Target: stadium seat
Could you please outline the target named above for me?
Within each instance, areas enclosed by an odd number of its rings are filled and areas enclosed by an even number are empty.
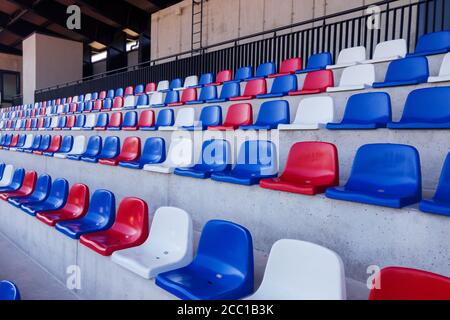
[[[148,206],[146,202],[138,198],[127,197],[123,199],[119,205],[114,224],[107,230],[100,231],[81,235],[80,239],[80,243],[100,254],[104,256],[110,256],[113,252],[139,246],[145,242],[149,233],[149,227]]]
[[[107,136],[104,141],[103,147],[99,147],[101,148],[101,152],[93,152],[90,154],[86,154],[86,153],[81,156],[80,160],[87,162],[93,163],[97,163],[99,159],[112,159],[118,156],[120,151],[120,141],[118,137],[114,136]]]
[[[245,100],[253,99],[258,95],[266,94],[267,92],[267,87],[266,80],[262,78],[263,79],[256,79],[248,81],[246,84],[244,92],[242,96],[233,97],[229,98],[230,101],[234,101]]]
[[[326,69],[347,68],[345,67],[353,66],[362,61],[366,61],[366,48],[363,46],[357,46],[359,47],[354,47],[341,50],[338,56],[338,57],[337,61],[335,65],[328,65]]]
[[[131,109],[135,109],[136,108],[137,96],[131,95],[129,95],[124,98],[123,107],[123,109],[127,110]]]
[[[208,126],[208,130],[233,130],[237,129],[242,125],[249,125],[253,124],[253,113],[251,104],[245,103],[235,104],[230,106],[229,108],[223,125]]]
[[[215,86],[222,85],[224,82],[232,80],[232,71],[230,70],[221,70],[223,71],[219,71],[216,75],[216,81],[208,84],[205,84],[205,86],[209,86],[213,85]]]
[[[197,86],[198,84],[198,78],[196,75],[193,75],[189,76],[184,79],[184,83],[182,87],[174,89],[177,90],[184,90],[188,88],[192,88]]]
[[[145,93],[149,94],[152,93],[153,93],[158,90],[156,88],[156,83],[152,82],[151,82],[147,84],[145,88]]]
[[[444,57],[442,62],[438,76],[432,76],[428,78],[428,82],[431,83],[450,81],[450,53],[447,53]]]
[[[160,126],[158,130],[163,131],[170,131],[179,130],[183,128],[184,126],[189,127],[194,126],[196,125],[195,118],[195,110],[192,108],[185,108],[178,110],[176,115],[175,122],[173,126]]]
[[[67,135],[62,137],[62,141],[60,146],[58,150],[54,152],[44,152],[43,155],[48,156],[53,156],[58,153],[65,154],[63,153],[67,153],[71,151],[73,144],[73,137],[69,135]]]
[[[290,74],[294,74],[297,70],[301,70],[302,68],[302,59],[300,58],[290,58],[292,59],[287,59],[281,62],[280,66],[279,71],[278,73],[268,75],[268,78],[272,78],[289,75]]]
[[[177,91],[168,91],[166,94],[164,101],[164,103],[160,104],[152,104],[151,102],[151,106],[154,108],[160,108],[166,106],[168,106],[172,104],[180,102],[179,101],[179,92]],[[152,100],[155,94],[153,94],[151,99]]]
[[[123,88],[117,88],[114,92],[114,96],[112,98],[118,97],[122,97],[124,96],[124,92]]]
[[[136,86],[134,90],[134,95],[136,96],[144,94],[144,85],[142,84],[140,84]]]
[[[51,137],[51,135],[43,135],[40,144],[38,148],[33,150],[32,151],[31,153],[40,155],[50,147]]]
[[[163,109],[158,112],[157,119],[155,125],[152,127],[140,127],[140,130],[151,131],[157,130],[161,127],[168,126],[173,126],[174,122],[174,113],[173,109]]]
[[[143,169],[147,171],[163,173],[167,174],[174,172],[175,168],[180,167],[188,167],[192,166],[193,162],[193,142],[190,138],[180,137],[174,137],[171,142],[167,156],[166,160],[164,162],[157,164],[148,164],[144,165]]]
[[[201,88],[200,95],[199,94],[198,100],[188,101],[185,103],[188,105],[198,104],[202,104],[215,99],[217,98],[217,87],[215,86],[206,86]]]
[[[33,139],[33,141],[32,145],[28,148],[23,148],[23,152],[27,153],[31,153],[38,148],[39,148],[41,142],[42,136],[40,135],[35,135]]]
[[[369,300],[450,300],[450,278],[437,274],[421,270],[401,267],[386,267],[381,270],[379,274],[380,288],[372,288],[369,295]]]
[[[171,80],[169,87],[169,90],[175,90],[181,88],[182,88],[182,79],[178,78]]]
[[[328,123],[325,128],[332,130],[343,130],[347,129],[351,130],[360,129],[370,129],[385,128],[388,122],[391,122],[391,100],[389,94],[382,92],[370,92],[368,93],[364,93],[352,95],[347,101],[347,103],[342,121],[339,123]]]
[[[346,300],[346,282],[343,263],[338,254],[324,247],[308,242],[297,240],[283,239],[275,242],[270,251],[262,282],[257,291],[247,300]]]
[[[97,161],[101,164],[106,165],[116,166],[122,161],[134,161],[140,158],[141,154],[141,142],[140,138],[136,137],[128,137],[124,140],[120,154],[114,158],[101,158]]]
[[[61,146],[62,138],[60,135],[55,135],[51,137],[51,139],[50,144],[48,148],[44,150],[40,151],[37,150],[33,152],[33,153],[41,155],[45,154],[43,153],[49,154],[49,153],[53,154],[59,150]]]
[[[226,82],[222,87],[221,92],[219,98],[206,99],[207,104],[208,103],[216,103],[228,101],[230,98],[240,96],[240,83],[231,81],[230,82]]]
[[[178,106],[183,105],[190,101],[197,101],[197,89],[193,88],[189,88],[182,90],[182,92],[181,97],[179,102],[168,104],[169,107],[174,106]]]
[[[76,121],[74,125],[71,129],[72,130],[77,130],[75,131],[82,130],[85,124],[86,118],[86,116],[81,114],[76,117]]]
[[[43,201],[47,198],[51,185],[51,177],[45,174],[38,177],[35,187],[33,191],[30,195],[24,196],[20,195],[20,196],[9,197],[8,200],[9,203],[18,208],[20,208],[22,204],[29,204]]]
[[[376,45],[372,59],[368,60],[361,61],[360,63],[370,63],[370,64],[390,61],[403,58],[407,55],[407,44],[405,39],[397,39],[393,40],[381,42]]]
[[[285,100],[275,100],[271,101],[267,101],[261,104],[259,112],[255,124],[251,125],[241,125],[238,129],[245,130],[268,130],[277,129],[279,124],[290,124],[290,118],[289,103]],[[275,81],[284,77],[277,77]]]
[[[204,87],[204,86],[212,83],[213,81],[213,74],[211,73],[206,73],[201,75],[198,83],[196,86],[192,86],[195,88],[199,88]]]
[[[337,87],[328,87],[326,91],[329,92],[336,92],[358,90],[362,90],[366,88],[371,87],[375,80],[375,70],[373,64],[363,64],[361,65],[351,66],[344,69],[341,76],[339,86]]]
[[[74,139],[71,150],[69,152],[65,153],[56,153],[53,155],[55,158],[66,159],[69,154],[74,155],[79,155],[83,154],[86,150],[86,137],[84,136],[76,136]]]
[[[37,173],[34,171],[27,171],[24,176],[23,180],[19,189],[12,191],[4,191],[0,192],[0,199],[7,201],[9,198],[14,197],[25,197],[31,195],[31,194],[34,190],[37,178]]]
[[[85,122],[82,128],[82,130],[93,130],[95,125],[96,125],[96,115],[94,114],[88,114],[86,117]]]
[[[334,78],[332,70],[321,70],[309,72],[306,76],[303,84],[303,88],[300,90],[289,91],[289,96],[303,95],[312,94],[316,94],[324,92],[330,87],[334,87]]]
[[[419,39],[416,45],[415,52],[407,55],[407,57],[420,56],[424,56],[440,54],[446,53],[450,51],[450,30],[446,30],[448,31],[443,31],[430,33],[422,35]]]
[[[134,93],[134,90],[133,86],[128,86],[125,88],[124,95],[125,97],[131,95],[135,94]]]
[[[429,75],[428,62],[427,58],[423,57],[414,57],[410,58],[407,58],[395,60],[390,63],[386,74],[384,82],[374,82],[372,86],[374,88],[392,87],[397,86],[416,85],[422,83],[427,82]]]
[[[137,130],[137,123],[138,115],[136,111],[129,111],[125,113],[122,126],[122,130],[129,131],[133,131]]]
[[[311,55],[308,59],[308,61],[305,69],[300,70],[296,70],[297,75],[298,74],[307,73],[320,70],[326,69],[327,66],[332,64],[333,63],[332,56],[330,52],[323,52],[325,53],[320,53]]]
[[[163,81],[159,81],[157,85],[156,91],[160,92],[169,90],[169,86],[170,84],[168,80],[161,80]]]
[[[258,184],[261,179],[276,177],[278,170],[276,147],[271,141],[257,140],[253,140],[249,141],[246,141],[241,145],[236,164],[232,170],[214,173],[211,176],[212,179],[218,181],[246,185],[251,185]]]
[[[101,136],[96,135],[94,136],[90,136],[87,145],[86,150],[82,153],[81,154],[77,153],[72,154],[72,153],[68,154],[66,158],[71,160],[75,160],[79,161],[83,158],[81,157],[86,157],[90,158],[95,157],[100,154],[102,147],[102,140]]]
[[[328,187],[337,186],[339,183],[339,166],[337,149],[333,144],[324,142],[297,142],[290,149],[285,169],[280,177],[269,179],[264,179],[260,181],[260,186],[263,188],[308,195],[313,195],[325,192]]]
[[[270,93],[266,94],[258,94],[255,98],[262,99],[280,97],[287,95],[289,91],[296,91],[297,89],[297,77],[294,75],[286,75],[282,76],[277,76],[274,80],[271,89]]]
[[[103,101],[105,100],[102,100],[98,99],[100,100],[95,100],[93,107],[91,111],[92,112],[100,112],[103,107]]]
[[[248,296],[253,292],[254,270],[252,237],[247,229],[231,222],[219,220],[211,220],[206,223],[202,231],[196,256],[190,264],[181,268],[161,273],[156,276],[156,284],[177,297],[186,300],[231,300],[238,299]]]
[[[176,168],[174,172],[177,175],[195,178],[204,179],[209,178],[213,172],[229,171],[231,168],[231,161],[230,159],[231,155],[230,144],[225,140],[208,140],[203,142],[200,161],[192,167],[184,168]]]
[[[43,201],[24,204],[21,205],[21,209],[28,214],[35,217],[38,212],[43,212],[57,210],[61,209],[66,204],[68,193],[69,185],[66,179],[56,179],[52,184],[50,191],[47,198]]]
[[[271,62],[267,62],[259,65],[256,70],[255,76],[251,78],[247,79],[247,81],[249,81],[257,79],[264,78],[268,77],[268,76],[276,73],[276,68],[275,63]]]
[[[100,189],[95,191],[92,195],[87,213],[79,219],[57,222],[55,226],[57,230],[71,238],[75,239],[79,239],[81,235],[88,233],[101,231],[109,229],[113,225],[115,218],[115,197],[113,193],[107,190]]]
[[[142,94],[137,97],[136,106],[137,109],[142,109],[149,108],[150,106],[150,100],[148,95],[146,94]]]
[[[62,116],[58,117],[58,122],[56,127],[52,127],[52,130],[58,131],[62,130],[65,126],[66,125],[67,117],[65,116]]]
[[[233,80],[230,80],[225,83],[235,82],[239,82],[246,81],[253,76],[253,67],[251,66],[243,66],[245,67],[241,67],[236,70],[235,75]]]
[[[368,144],[359,148],[356,154],[350,176],[345,186],[326,189],[326,196],[333,199],[350,201],[389,207],[396,208],[401,208],[421,201],[421,176],[420,161],[418,152],[413,146],[394,144]]]
[[[19,290],[16,285],[12,282],[4,280],[0,281],[0,300],[7,301],[21,300],[21,296]]]
[[[399,122],[391,122],[387,124],[387,127],[391,129],[446,129],[450,128],[450,86],[443,87],[437,87],[417,89],[408,94],[402,116]]]
[[[15,169],[10,180],[9,184],[8,184],[4,186],[0,186],[0,193],[5,192],[13,192],[19,190],[22,185],[25,174],[25,170],[22,168],[17,168],[19,169]]]
[[[159,207],[155,213],[147,240],[140,246],[128,249],[117,251],[112,254],[112,261],[138,275],[146,279],[150,279],[161,273],[185,267],[192,262],[193,254],[193,225],[191,217],[188,213],[181,209],[173,207]]]
[[[69,115],[67,116],[66,117],[66,121],[65,126],[61,129],[64,130],[71,130],[75,124],[75,119],[76,119],[74,115]]]
[[[44,119],[44,123],[42,127],[40,128],[38,128],[36,129],[40,131],[51,130],[50,128],[51,126],[51,122],[53,118],[52,118],[49,117]]]
[[[206,130],[210,126],[217,126],[222,124],[222,110],[220,106],[207,106],[202,108],[199,118],[199,120],[195,125],[191,126],[183,126],[182,129],[189,131],[197,131]]]
[[[119,162],[120,166],[133,169],[141,169],[147,164],[156,164],[164,162],[166,159],[166,148],[164,139],[159,137],[149,137],[146,141],[140,158],[132,161],[123,161]]]
[[[110,117],[110,119],[107,126],[106,125],[106,129],[112,131],[116,131],[121,130],[122,127],[123,117],[121,112],[113,112]]]
[[[94,128],[94,130],[100,131],[104,131],[108,125],[109,121],[109,114],[107,113],[102,113],[98,115]]]
[[[296,116],[292,124],[279,124],[278,127],[279,130],[315,130],[319,129],[324,126],[329,122],[333,122],[334,118],[334,103],[332,98],[324,96],[325,97],[318,97],[306,98],[300,101],[297,110]]]
[[[104,100],[103,101],[102,109],[99,111],[104,112],[106,112],[111,111],[113,103],[112,101],[113,101],[112,99],[108,98]]]
[[[124,100],[122,96],[118,96],[113,99],[112,111],[113,110],[117,110],[115,111],[122,110],[124,105]]]
[[[153,128],[155,125],[155,114],[153,110],[145,110],[140,113],[138,122],[137,126],[139,130],[145,130],[148,128]]]

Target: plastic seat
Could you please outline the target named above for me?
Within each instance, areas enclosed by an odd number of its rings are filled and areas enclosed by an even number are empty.
[[[93,107],[91,111],[92,112],[97,113],[95,112],[100,112],[103,107],[103,101],[105,100],[103,100],[97,99],[99,100],[95,100]]]
[[[359,47],[354,47],[341,50],[338,56],[338,57],[337,61],[335,65],[328,65],[326,69],[346,68],[347,67],[356,65],[356,64],[366,60],[366,48],[363,46],[357,46]]]
[[[186,168],[176,168],[174,172],[177,175],[195,178],[204,179],[209,178],[213,172],[229,171],[231,168],[231,163],[230,156],[231,154],[229,142],[225,140],[208,140],[203,142],[201,157],[200,161],[192,167]]]
[[[407,55],[407,57],[418,56],[424,56],[440,54],[446,53],[450,51],[450,30],[446,30],[448,31],[443,31],[430,33],[422,35],[419,39],[416,45],[415,52]]]
[[[155,114],[153,110],[145,110],[140,113],[138,122],[137,126],[139,129],[140,130],[145,130],[149,128],[153,128],[155,125]]]
[[[105,165],[117,166],[121,161],[134,161],[140,158],[141,154],[141,142],[140,138],[136,137],[127,137],[124,141],[120,154],[114,158],[100,158],[98,162]]]
[[[156,284],[160,287],[181,299],[190,300],[230,300],[243,298],[253,292],[254,270],[252,237],[247,229],[231,222],[219,220],[212,220],[207,222],[202,231],[196,256],[192,262],[185,267],[162,273],[156,276]]]
[[[123,107],[123,109],[127,110],[130,109],[134,109],[136,108],[137,96],[131,95],[129,95],[124,98]]]
[[[168,80],[161,80],[163,81],[159,81],[157,85],[156,91],[160,91],[158,92],[169,90],[169,86],[170,84]]]
[[[67,155],[67,159],[80,161],[83,157],[89,157],[87,158],[95,157],[100,154],[102,147],[102,140],[101,136],[95,135],[97,136],[91,136],[88,141],[86,149],[83,153],[79,154],[80,153],[71,153]]]
[[[152,105],[152,107],[157,108],[163,107],[166,106],[171,106],[178,105],[178,104],[180,100],[180,96],[179,91],[168,91],[166,94],[164,101],[164,103],[159,105]]]
[[[375,88],[392,87],[397,86],[416,85],[422,83],[427,82],[429,75],[428,62],[427,58],[423,57],[414,57],[410,58],[399,59],[391,62],[389,65],[384,82],[377,82],[373,83],[372,87]]]
[[[307,64],[305,69],[299,70],[296,71],[297,74],[306,73],[326,69],[327,66],[332,64],[333,63],[332,56],[330,52],[323,52],[325,53],[320,53],[311,55],[308,59]]]
[[[199,120],[195,125],[191,126],[183,126],[181,129],[189,131],[203,130],[207,130],[208,126],[218,126],[222,124],[222,108],[219,106],[207,106],[202,108],[199,118]]]
[[[212,126],[208,126],[208,130],[234,130],[238,128],[242,125],[253,125],[253,113],[251,104],[245,103],[240,104],[235,104],[230,106],[229,108],[223,125]]]
[[[144,165],[143,169],[147,171],[163,173],[167,174],[174,172],[175,168],[180,167],[188,167],[192,166],[193,162],[193,142],[191,139],[182,137],[176,137],[172,139],[167,156],[166,160],[164,162],[157,164],[148,164]]]
[[[53,152],[44,152],[43,155],[48,156],[53,156],[58,153],[60,153],[62,154],[70,152],[72,148],[73,144],[73,137],[69,135],[67,135],[62,137],[62,141],[60,146],[58,150]]]
[[[55,135],[51,137],[51,139],[50,144],[48,148],[42,151],[34,151],[33,153],[39,154],[42,155],[45,153],[45,154],[49,154],[49,153],[53,154],[59,150],[61,146],[62,138],[60,135]]]
[[[24,204],[21,205],[21,209],[28,214],[35,217],[38,212],[43,212],[57,210],[61,209],[65,204],[67,200],[69,186],[67,180],[63,179],[56,179],[53,183],[51,187],[50,193],[46,199],[40,202],[36,202]]]
[[[289,91],[296,91],[297,89],[297,77],[294,75],[286,75],[284,76],[277,76],[274,81],[272,85],[270,93],[266,94],[260,94],[256,96],[256,98],[261,99],[280,97],[287,95]]]
[[[215,86],[222,85],[224,82],[232,80],[232,71],[230,70],[221,70],[223,71],[219,71],[216,75],[216,79],[215,82],[210,83],[203,85],[205,86],[209,86],[213,85]]]
[[[0,187],[0,193],[7,192],[13,192],[19,190],[22,185],[25,174],[25,170],[22,168],[17,168],[19,169],[15,169],[10,180],[8,184]]]
[[[113,105],[113,101],[112,98],[106,98],[103,102],[102,109],[98,111],[104,112],[111,111]]]
[[[169,90],[176,90],[180,88],[182,88],[182,79],[178,78],[171,80],[169,87]]]
[[[7,301],[21,300],[21,296],[19,290],[16,285],[12,282],[4,280],[0,282],[0,300]]]
[[[251,66],[245,66],[237,69],[234,76],[234,79],[226,82],[225,84],[227,83],[234,82],[238,82],[247,81],[247,79],[250,79],[253,75],[253,67]]]
[[[113,225],[115,218],[115,197],[113,193],[107,190],[99,189],[94,192],[91,198],[88,211],[85,215],[78,219],[58,222],[56,223],[55,228],[59,231],[71,238],[75,239],[79,239],[81,235],[88,233],[101,231],[109,229]]]
[[[200,104],[201,104],[215,100],[217,97],[217,87],[215,86],[207,86],[201,88],[200,95],[199,94],[198,100],[188,101],[186,103],[187,105]],[[225,84],[224,87],[226,86]]]
[[[407,55],[407,44],[405,39],[397,39],[393,40],[381,42],[376,45],[372,59],[368,60],[361,61],[360,63],[377,63],[390,61],[403,58]]]
[[[119,155],[120,151],[120,139],[115,136],[107,136],[104,141],[103,147],[100,146],[101,152],[95,152],[95,151],[90,154],[84,154],[81,156],[81,160],[87,162],[93,163],[97,163],[99,159],[113,159]]]
[[[280,177],[269,179],[264,179],[260,181],[260,186],[263,188],[308,195],[313,195],[325,192],[328,187],[337,186],[339,183],[339,166],[337,149],[333,144],[324,142],[298,142],[291,147],[285,169]]]
[[[262,282],[258,290],[247,300],[346,300],[346,282],[343,263],[338,254],[324,247],[308,242],[297,240],[284,239],[276,241],[271,249],[265,270]]]
[[[124,95],[125,96],[133,95],[134,94],[134,90],[133,86],[128,86],[125,88]]]
[[[137,97],[136,106],[137,109],[141,109],[148,108],[150,107],[149,100],[149,96],[146,94],[142,94]]]
[[[255,79],[247,82],[245,88],[244,92],[242,96],[233,97],[229,98],[230,101],[234,101],[245,100],[253,99],[258,95],[262,95],[267,93],[267,87],[266,80],[264,79]]]
[[[276,177],[278,171],[277,156],[275,145],[271,141],[257,140],[253,140],[249,141],[246,141],[241,145],[236,164],[232,170],[214,173],[210,176],[213,180],[244,185],[251,185],[258,184],[261,179]]]
[[[31,153],[38,148],[39,148],[41,142],[42,136],[40,135],[35,135],[33,139],[32,145],[28,148],[23,147],[23,152],[27,153]]]
[[[142,84],[137,85],[134,89],[134,95],[136,96],[141,95],[145,93],[144,90],[144,85]]]
[[[38,148],[34,150],[32,150],[32,153],[35,154],[42,155],[43,152],[47,150],[50,146],[51,139],[51,135],[46,135],[42,136],[41,142]]]
[[[271,62],[268,62],[261,64],[257,67],[256,72],[254,77],[247,79],[247,81],[249,81],[257,79],[264,78],[268,77],[268,76],[276,73],[276,68],[275,63]]]
[[[88,114],[86,117],[85,123],[84,124],[82,130],[93,130],[93,129],[96,124],[96,115],[94,114]]]
[[[166,152],[165,139],[158,137],[151,137],[146,140],[140,159],[132,161],[123,161],[119,162],[120,166],[133,169],[141,169],[147,164],[156,164],[164,162],[166,159]]]
[[[214,77],[212,73],[204,73],[206,74],[201,74],[200,78],[197,85],[192,87],[198,88],[203,87],[205,87],[204,86],[212,83],[213,81],[213,77]]]
[[[138,198],[129,197],[122,200],[118,209],[114,224],[107,230],[81,235],[80,239],[80,243],[100,254],[104,256],[110,256],[113,252],[139,246],[144,243],[148,236],[149,232],[149,227],[148,206],[146,202]]]
[[[450,278],[437,274],[421,270],[401,267],[387,267],[380,270],[379,278],[381,285],[380,289],[374,288],[370,291],[369,300],[450,300]]]
[[[289,103],[284,100],[276,100],[274,101],[266,101],[260,106],[260,110],[257,118],[255,124],[251,125],[241,125],[239,128],[242,130],[268,130],[277,129],[279,124],[290,124],[290,118]],[[275,79],[280,79],[283,77],[279,77]]]
[[[332,97],[314,97],[301,100],[298,106],[296,116],[292,124],[279,124],[278,127],[279,130],[316,130],[324,126],[329,122],[333,122],[334,118],[334,103]]]
[[[105,113],[103,113],[98,115],[95,126],[94,125],[94,130],[100,131],[104,131],[108,125],[109,121],[109,114]]]
[[[173,207],[161,207],[156,210],[147,240],[140,246],[128,249],[117,251],[112,254],[112,261],[138,275],[146,279],[150,279],[161,273],[185,267],[192,262],[193,254],[193,225],[191,217],[188,213],[181,209]]]
[[[450,53],[447,53],[444,57],[443,61],[442,62],[438,76],[432,76],[428,78],[428,82],[431,83],[450,81]]]
[[[390,122],[387,126],[392,129],[445,129],[450,128],[450,86],[438,87],[418,89],[413,91],[408,95],[403,112],[403,114],[399,122]]]
[[[85,124],[86,118],[86,116],[81,114],[77,116],[76,119],[75,125],[72,128],[72,130],[76,130],[77,131],[82,130]]]
[[[182,87],[176,90],[183,90],[187,88],[192,88],[197,86],[198,84],[198,78],[196,75],[192,75],[185,78],[184,83]]]
[[[281,62],[279,70],[279,72],[275,74],[272,74],[268,75],[268,78],[272,78],[289,75],[290,74],[294,74],[297,70],[301,70],[302,68],[302,59],[300,58],[290,58],[292,59],[287,59]]]
[[[289,96],[303,95],[312,94],[316,94],[324,92],[330,87],[334,87],[334,78],[332,70],[322,70],[318,71],[313,71],[308,73],[305,78],[302,90],[296,90],[288,92]]]
[[[157,119],[155,125],[151,127],[140,127],[140,130],[151,131],[157,130],[161,127],[169,126],[173,126],[174,124],[174,113],[173,109],[163,109],[158,112]]]
[[[129,111],[127,112],[126,112],[124,117],[122,126],[122,130],[129,131],[133,131],[137,130],[137,122],[138,116],[136,111]]]
[[[34,190],[30,195],[24,196],[20,195],[20,196],[9,197],[8,200],[9,203],[18,208],[20,208],[22,204],[30,204],[39,202],[43,201],[48,197],[51,185],[51,177],[45,174],[39,176],[36,183]]]
[[[52,130],[60,131],[61,130],[66,126],[67,117],[65,116],[61,116],[58,118],[58,122],[57,126],[52,128]]]
[[[115,111],[122,110],[124,105],[124,100],[122,96],[116,96],[113,100],[112,110],[117,110]]]
[[[190,101],[197,101],[197,89],[193,88],[186,88],[188,89],[183,89],[180,100],[179,102],[176,102],[168,104],[169,107],[175,106],[179,106],[185,104]]]
[[[123,117],[121,112],[116,112],[112,113],[109,121],[107,126],[106,127],[107,130],[113,131],[117,131],[121,130],[122,125]]]
[[[328,87],[326,91],[329,92],[336,92],[358,90],[362,90],[366,88],[371,87],[375,80],[375,74],[374,65],[370,64],[363,64],[345,68],[341,76],[340,82],[338,87]]]
[[[148,94],[155,92],[157,90],[156,87],[156,83],[152,82],[148,83],[147,83],[145,87],[145,93]]]
[[[207,103],[215,103],[228,101],[230,98],[240,96],[240,83],[231,81],[232,82],[227,82],[223,84],[219,98],[215,99],[215,98],[206,100]]]
[[[421,176],[420,161],[418,152],[414,147],[405,145],[393,144],[368,144],[359,148],[356,154],[350,176],[345,186],[327,189],[326,196],[333,199],[350,201],[389,207],[396,208],[401,208],[421,201]]]
[[[150,107],[158,106],[162,106],[164,105],[163,94],[162,92],[156,92],[151,95],[149,103]]]
[[[69,152],[65,153],[56,153],[53,155],[55,158],[66,159],[69,154],[74,155],[79,155],[83,154],[86,150],[86,137],[84,136],[76,136],[74,139],[71,150]]]
[[[195,110],[192,108],[185,108],[178,110],[178,111],[176,115],[175,122],[173,126],[160,126],[157,130],[164,131],[172,131],[182,129],[182,127],[186,126],[187,127],[195,126],[196,125],[195,120]]]
[[[360,129],[370,129],[385,128],[391,120],[391,100],[389,94],[382,92],[371,92],[369,93],[355,94],[348,99],[343,118],[340,123],[328,123],[325,128],[332,130],[343,130],[347,129],[351,130]]]
[[[124,96],[124,92],[123,88],[117,88],[114,92],[114,97],[111,98],[118,97],[122,97]]]
[[[31,194],[34,190],[37,178],[37,173],[34,171],[27,171],[24,176],[19,189],[15,190],[8,191],[4,191],[0,192],[0,199],[7,201],[9,198],[14,197],[25,197],[31,195]]]

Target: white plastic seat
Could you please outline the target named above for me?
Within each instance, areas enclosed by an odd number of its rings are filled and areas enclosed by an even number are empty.
[[[183,109],[179,109],[176,115],[175,122],[173,126],[160,126],[157,130],[164,131],[172,131],[177,130],[184,126],[188,126],[189,127],[194,126],[196,125],[195,120],[195,112],[194,108],[181,108]]]
[[[368,87],[371,87],[375,80],[375,69],[373,64],[360,64],[362,65],[351,66],[344,69],[342,73],[338,87],[328,87],[326,92],[336,92],[358,90],[362,90]]]
[[[40,128],[38,129],[42,131],[45,130],[52,130],[52,129],[57,127],[58,125],[59,117],[55,116],[56,117],[52,117],[51,121],[50,126],[49,128]]]
[[[158,82],[156,91],[160,91],[169,90],[170,82],[167,80],[163,80]]]
[[[58,105],[57,110],[57,114],[61,114],[63,111],[64,106],[65,105],[62,104]]]
[[[338,56],[338,58],[335,65],[329,65],[328,64],[327,69],[333,69],[342,68],[355,65],[359,62],[366,60],[366,48],[363,46],[357,46],[359,47],[354,47],[341,50]]]
[[[15,125],[15,129],[17,130],[20,129],[22,121],[23,120],[17,120]],[[23,121],[25,121],[24,119]]]
[[[72,130],[80,130],[94,128],[94,127],[96,123],[96,114],[92,113],[86,115],[85,123],[83,127],[79,129],[75,128],[72,128]]]
[[[47,107],[46,109],[45,116],[50,116],[51,114],[52,107]]]
[[[192,75],[185,78],[183,87],[179,88],[175,88],[174,90],[178,90],[177,91],[186,89],[187,88],[198,85],[198,77],[196,75]]]
[[[85,96],[84,100],[86,101],[84,102],[91,101],[92,97],[92,94],[91,93],[87,93]]]
[[[150,106],[155,105],[160,105],[164,103],[163,97],[163,93],[161,92],[156,92],[151,95],[149,104]]]
[[[31,147],[33,143],[34,135],[32,134],[27,134],[25,139],[25,143],[24,143],[23,147],[20,148],[23,149],[31,148]],[[17,151],[17,148],[15,147],[11,147],[10,150],[13,151]]]
[[[133,272],[146,279],[150,279],[161,273],[184,267],[192,262],[193,256],[193,226],[191,217],[188,213],[181,209],[173,207],[161,207],[156,210],[151,226],[149,235],[145,243],[140,246],[114,252],[112,256],[112,261]]]
[[[124,103],[123,107],[125,108],[130,107],[135,107],[136,103],[136,97],[133,95],[129,95],[124,98]]]
[[[153,172],[166,173],[166,174],[174,172],[175,168],[191,167],[194,163],[193,156],[193,142],[190,138],[180,137],[172,139],[167,156],[166,161],[160,164],[148,164],[143,167],[144,170]]]
[[[262,283],[258,289],[248,300],[346,300],[346,295],[345,276],[343,263],[340,257],[334,252],[328,249],[313,243],[297,240],[282,239],[276,242],[271,249],[265,271]]]
[[[78,103],[79,101],[78,102],[79,97],[77,96],[73,96],[72,101],[72,103]]]
[[[407,44],[405,39],[395,39],[397,40],[392,40],[379,43],[376,47],[374,51],[373,58],[369,60],[366,60],[359,62],[363,64],[372,63],[377,63],[390,61],[406,57],[407,51]]]
[[[296,114],[296,116],[292,124],[279,124],[278,127],[279,130],[316,130],[320,128],[325,126],[329,122],[334,122],[334,103],[332,98],[324,96],[322,97],[316,97],[306,98],[300,101]]]
[[[428,82],[432,83],[439,82],[450,81],[450,53],[447,53],[444,57],[440,68],[439,75],[437,76],[431,76],[428,78]]]
[[[13,176],[14,172],[14,168],[13,165],[6,165],[4,169],[3,175],[1,179],[0,180],[0,187],[4,187],[9,185],[12,181]]]
[[[86,150],[86,137],[82,135],[81,135],[74,137],[73,145],[71,151],[67,153],[56,153],[55,152],[54,157],[63,159],[67,158],[67,155],[70,154],[79,155],[83,154]]]

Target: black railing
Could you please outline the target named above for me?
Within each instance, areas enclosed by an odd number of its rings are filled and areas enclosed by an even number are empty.
[[[248,65],[256,66],[264,62],[272,61],[278,64],[285,59],[299,56],[304,58],[302,63],[307,64],[307,57],[314,53],[329,51],[336,57],[340,50],[348,47],[363,45],[371,56],[376,44],[383,41],[401,38],[406,39],[410,51],[414,50],[418,37],[425,33],[450,29],[450,0],[422,0],[415,3],[405,4],[400,0],[388,0],[330,15],[216,44],[196,50],[160,58],[134,66],[95,75],[73,82],[67,83],[35,91],[35,101],[40,101],[90,92],[151,82],[209,72],[217,72],[224,69],[235,69]],[[373,16],[365,11],[374,5],[379,7],[379,28],[368,28],[367,23],[373,21]]]

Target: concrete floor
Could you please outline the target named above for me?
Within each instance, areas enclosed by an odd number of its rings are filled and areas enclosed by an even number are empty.
[[[19,288],[23,300],[76,300],[77,296],[70,291],[60,282],[27,255],[7,238],[0,234],[0,280],[10,280],[16,283]]]

